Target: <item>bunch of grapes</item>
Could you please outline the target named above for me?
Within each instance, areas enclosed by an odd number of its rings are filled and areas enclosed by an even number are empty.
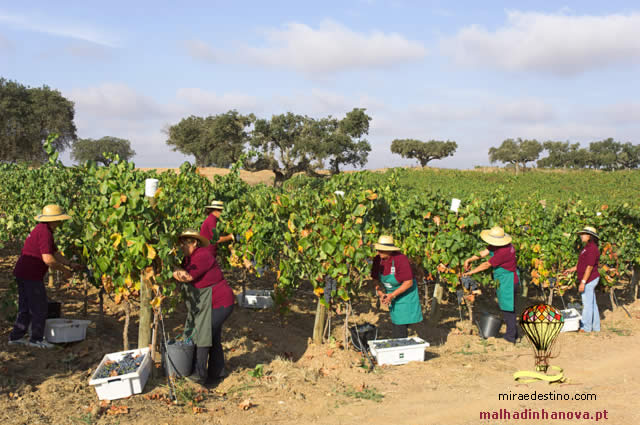
[[[477,281],[468,276],[464,276],[461,278],[461,282],[464,288],[468,290],[474,291],[478,289],[479,285]]]
[[[337,290],[337,282],[336,280],[329,277],[328,276],[325,280],[324,296],[327,303],[331,303],[331,292]]]
[[[96,375],[97,379],[119,376],[135,372],[143,361],[143,355],[139,354],[134,357],[131,353],[127,353],[120,361],[113,361],[109,360],[105,362]]]
[[[392,348],[408,346],[419,344],[420,343],[412,338],[404,338],[400,339],[393,339],[382,342],[374,342],[375,349],[388,348]]]

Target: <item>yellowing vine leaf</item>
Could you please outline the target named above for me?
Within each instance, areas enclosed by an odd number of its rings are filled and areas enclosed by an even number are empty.
[[[113,248],[116,249],[119,245],[121,241],[122,237],[122,235],[118,233],[115,233],[111,235],[111,240],[113,240]]]
[[[165,298],[166,297],[161,295],[156,297],[151,301],[151,304],[152,308],[156,309],[160,308],[160,307],[162,303]]]
[[[133,285],[133,281],[130,274],[128,274],[125,278],[125,283],[128,288],[131,288]]]
[[[153,260],[156,256],[156,250],[149,244],[145,244],[147,248],[147,258],[151,260]]]

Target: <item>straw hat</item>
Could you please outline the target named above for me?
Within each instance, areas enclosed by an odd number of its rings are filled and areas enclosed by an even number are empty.
[[[586,226],[581,230],[576,233],[579,234],[588,234],[594,237],[599,240],[600,239],[598,234],[597,233],[595,228],[590,226]]]
[[[224,202],[222,201],[217,201],[213,200],[209,205],[205,206],[205,209],[224,210]]]
[[[490,245],[495,246],[505,246],[511,243],[512,237],[504,232],[504,229],[498,226],[495,226],[490,229],[482,231],[480,235],[481,239],[486,242]]]
[[[206,247],[210,244],[209,240],[199,234],[199,232],[193,229],[186,229],[179,235],[179,239],[186,238],[193,238],[199,241],[199,245],[202,247]]]
[[[64,212],[60,206],[53,204],[49,204],[44,207],[41,214],[35,217],[35,220],[39,222],[50,222],[61,221],[71,219],[71,217]]]
[[[378,242],[374,244],[374,248],[379,251],[400,251],[400,248],[395,246],[393,237],[388,235],[380,235]]]

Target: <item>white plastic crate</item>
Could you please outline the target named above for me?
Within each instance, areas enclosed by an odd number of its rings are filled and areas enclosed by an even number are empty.
[[[243,293],[237,294],[237,299],[238,303],[241,307],[258,309],[265,308],[269,308],[273,306],[272,290],[246,290],[244,294],[244,301],[243,298]]]
[[[149,347],[140,349],[111,353],[104,356],[100,364],[93,374],[89,384],[94,387],[97,393],[99,400],[113,400],[128,397],[132,395],[141,393],[150,375],[152,366]],[[131,373],[114,377],[110,377],[97,379],[95,376],[106,361],[119,361],[128,353],[132,353],[133,356],[143,354],[144,358],[136,371]]]
[[[398,365],[405,364],[411,361],[424,361],[425,348],[429,346],[429,343],[418,337],[412,337],[410,338],[388,339],[368,341],[369,348],[373,356],[375,356],[378,365],[383,365],[387,364],[394,365]],[[401,340],[408,340],[406,339],[413,340],[417,344],[397,347],[383,348],[376,348],[375,343],[383,343],[388,341]]]
[[[560,332],[564,332],[577,331],[580,327],[581,315],[574,307],[569,309],[563,310],[560,311],[564,318],[564,324]]]
[[[45,326],[45,337],[49,343],[66,343],[70,342],[81,341],[86,338],[86,330],[91,321],[87,320],[81,320],[59,319],[47,319]]]

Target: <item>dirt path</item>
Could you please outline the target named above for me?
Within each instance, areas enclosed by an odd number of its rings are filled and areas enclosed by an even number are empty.
[[[525,409],[568,412],[581,411],[597,412],[607,410],[609,420],[604,422],[623,425],[640,423],[640,413],[637,408],[640,395],[640,370],[637,366],[637,357],[640,352],[640,339],[636,336],[613,336],[606,330],[597,336],[561,334],[562,353],[551,363],[563,367],[567,382],[559,385],[550,385],[545,383],[519,384],[513,381],[510,374],[517,370],[531,370],[533,361],[530,348],[522,344],[516,347],[506,347],[504,352],[485,355],[448,355],[420,364],[397,367],[384,376],[390,383],[397,383],[396,387],[384,392],[384,403],[370,405],[365,408],[343,407],[335,411],[333,418],[317,423],[350,424],[357,423],[380,424],[457,424],[574,423],[575,420],[484,421],[480,419],[480,412],[504,409],[521,412]],[[586,393],[597,395],[597,401],[500,401],[497,394],[530,394],[534,392],[541,393],[569,394]]]

